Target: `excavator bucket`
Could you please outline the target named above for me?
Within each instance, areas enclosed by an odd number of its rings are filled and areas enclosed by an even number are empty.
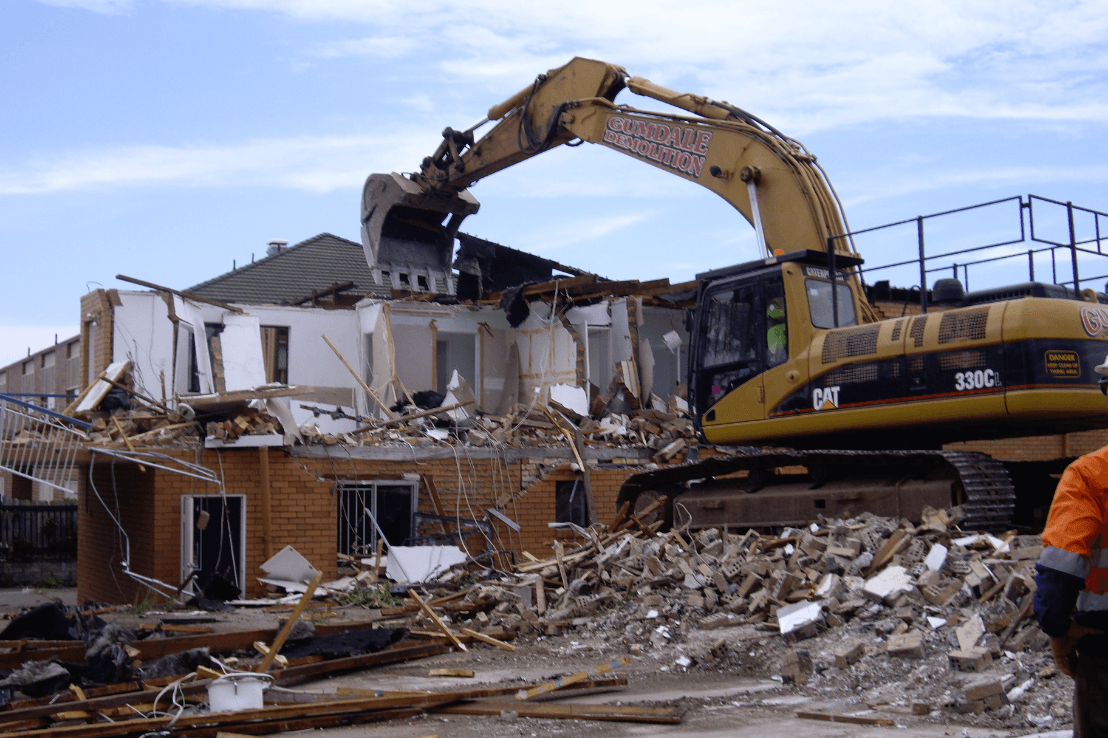
[[[375,173],[368,177],[364,187],[361,214],[363,246],[369,267],[403,267],[407,269],[425,269],[449,275],[454,238],[463,219],[479,210],[479,203],[466,189],[459,192],[426,192],[417,184],[397,173]]]

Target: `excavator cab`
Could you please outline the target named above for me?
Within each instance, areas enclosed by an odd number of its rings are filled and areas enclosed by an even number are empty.
[[[690,397],[693,413],[706,424],[743,422],[768,418],[767,410],[786,389],[783,385],[798,385],[808,374],[806,351],[814,331],[836,327],[844,327],[858,324],[854,298],[845,270],[861,263],[861,259],[838,255],[834,284],[830,278],[826,253],[811,251],[797,251],[696,276],[701,285],[691,333]],[[837,295],[837,306],[831,295]]]

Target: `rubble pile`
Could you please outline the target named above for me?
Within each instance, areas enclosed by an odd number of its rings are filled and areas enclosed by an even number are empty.
[[[481,414],[459,420],[450,419],[436,423],[433,415],[407,420],[402,416],[393,422],[375,423],[353,434],[329,435],[302,428],[302,432],[313,442],[325,444],[373,445],[392,442],[420,445],[443,443],[451,445],[537,447],[564,443],[577,432],[581,433],[584,445],[592,447],[616,447],[637,446],[655,449],[658,462],[671,460],[688,447],[695,434],[692,423],[688,418],[654,409],[636,409],[627,414],[617,413],[606,414],[597,419],[586,416],[574,422],[564,413],[543,412],[543,408],[514,405],[506,416]]]
[[[474,401],[455,402],[452,394],[430,409],[409,402],[390,418],[378,419],[350,416],[341,407],[330,411],[302,404],[334,419],[355,420],[349,432],[324,432],[311,419],[295,429],[284,428],[281,419],[254,405],[276,393],[297,394],[297,388],[261,388],[256,392],[235,392],[232,399],[220,395],[189,397],[190,405],[177,404],[177,411],[130,391],[129,375],[124,371],[113,389],[91,409],[77,414],[92,425],[88,433],[91,444],[102,447],[163,446],[207,440],[231,446],[241,437],[276,435],[294,432],[303,444],[361,446],[397,444],[430,445],[540,447],[573,442],[578,435],[585,447],[635,447],[652,449],[654,463],[678,462],[683,452],[696,442],[693,422],[683,414],[616,402],[612,397],[622,398],[621,384],[615,379],[607,400],[599,396],[588,413],[577,412],[572,403],[563,404],[551,396],[546,403],[516,404],[503,416],[463,410]],[[667,403],[654,397],[654,407],[684,406],[677,396]]]
[[[1037,536],[970,534],[957,529],[959,513],[927,509],[921,525],[866,514],[848,520],[824,520],[803,529],[786,529],[778,535],[707,530],[659,533],[636,515],[604,530],[577,530],[588,541],[572,549],[557,545],[554,557],[521,563],[510,576],[477,584],[445,610],[444,619],[473,628],[498,627],[508,632],[544,637],[573,632],[575,640],[595,636],[600,649],[659,659],[663,669],[736,669],[772,677],[793,688],[861,694],[868,705],[900,706],[917,714],[959,714],[1014,727],[1053,725],[1069,718],[1068,682],[1057,678],[1046,642],[1033,617],[1034,566],[1042,547]]]

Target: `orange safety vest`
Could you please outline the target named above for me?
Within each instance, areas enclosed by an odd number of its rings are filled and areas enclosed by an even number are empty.
[[[1085,579],[1085,590],[1079,594],[1076,608],[1077,612],[1108,611],[1108,446],[1078,459],[1067,467],[1057,487],[1042,538],[1044,547],[1038,563],[1043,566]]]

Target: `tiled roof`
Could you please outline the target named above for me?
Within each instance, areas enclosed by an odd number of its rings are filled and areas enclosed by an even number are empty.
[[[187,289],[186,292],[222,301],[251,304],[275,304],[303,298],[337,283],[354,282],[354,287],[346,291],[346,295],[364,295],[371,292],[377,297],[388,297],[389,285],[375,285],[361,244],[327,233],[323,233],[286,249]]]

